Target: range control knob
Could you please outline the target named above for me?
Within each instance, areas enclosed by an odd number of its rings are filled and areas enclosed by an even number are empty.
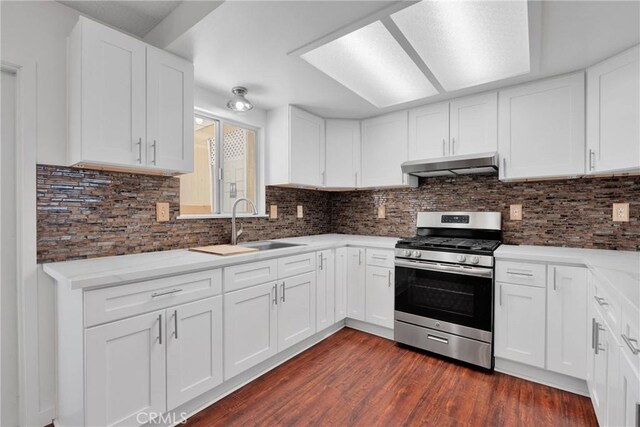
[[[413,251],[413,257],[414,257],[418,258],[421,257],[421,252],[419,251]]]
[[[457,255],[457,260],[460,262],[465,262],[466,260],[466,256],[461,254]]]
[[[471,256],[470,258],[470,262],[473,264],[478,264],[479,262],[479,258],[476,256]]]
[[[404,250],[403,253],[403,255],[407,257],[411,255],[411,251],[409,250]]]

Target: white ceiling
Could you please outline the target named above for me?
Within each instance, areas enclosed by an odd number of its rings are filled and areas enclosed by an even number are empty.
[[[535,6],[530,18],[534,38],[531,43],[539,45],[539,62],[533,57],[532,72],[526,75],[384,109],[377,108],[295,55],[287,55],[307,45],[394,3],[378,1],[227,1],[168,46],[169,50],[194,61],[196,84],[226,95],[236,85],[246,86],[249,91],[248,97],[257,107],[268,109],[289,103],[294,104],[325,117],[362,118],[429,102],[585,68],[590,65],[640,42],[640,1],[547,1]]]
[[[142,38],[176,8],[183,1],[153,0],[140,1],[90,0],[73,0],[69,1],[57,0],[61,3],[76,10],[81,13],[87,15],[105,23],[121,29],[129,33]]]

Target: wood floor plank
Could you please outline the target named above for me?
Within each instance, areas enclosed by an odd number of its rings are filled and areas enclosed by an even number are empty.
[[[388,340],[346,328],[191,417],[185,425],[193,427],[228,426],[435,426],[499,426],[597,426],[595,414],[588,398],[495,372],[491,373],[458,364],[398,345]]]

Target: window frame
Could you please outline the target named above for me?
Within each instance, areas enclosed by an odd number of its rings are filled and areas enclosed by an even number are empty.
[[[263,135],[262,128],[238,121],[215,115],[203,110],[196,108],[193,114],[194,120],[198,117],[208,121],[212,121],[216,123],[215,145],[215,156],[214,165],[210,164],[212,181],[211,183],[212,213],[204,214],[189,214],[179,213],[178,219],[228,218],[232,216],[232,212],[222,212],[222,202],[224,169],[221,162],[224,151],[224,128],[225,124],[249,130],[255,132],[255,180],[256,196],[254,202],[259,215],[243,212],[236,215],[238,217],[266,217],[265,210],[265,206],[264,163],[264,150],[262,145]]]

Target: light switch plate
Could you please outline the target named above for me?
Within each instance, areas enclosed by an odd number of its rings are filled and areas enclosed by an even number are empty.
[[[277,219],[278,217],[278,209],[277,205],[270,205],[270,208],[269,219]]]
[[[157,202],[156,205],[156,213],[157,221],[160,222],[165,222],[170,220],[170,216],[169,203],[163,202]]]
[[[520,204],[512,204],[514,205],[510,205],[510,219],[513,221],[522,221],[522,205]]]
[[[297,208],[297,218],[303,218],[304,214],[303,213],[303,207],[302,205],[298,205]]]
[[[613,206],[613,214],[612,212],[614,222],[629,222],[629,203],[614,203]]]
[[[383,204],[383,206],[378,207],[377,214],[377,218],[380,219],[385,219],[386,217],[386,208]]]

